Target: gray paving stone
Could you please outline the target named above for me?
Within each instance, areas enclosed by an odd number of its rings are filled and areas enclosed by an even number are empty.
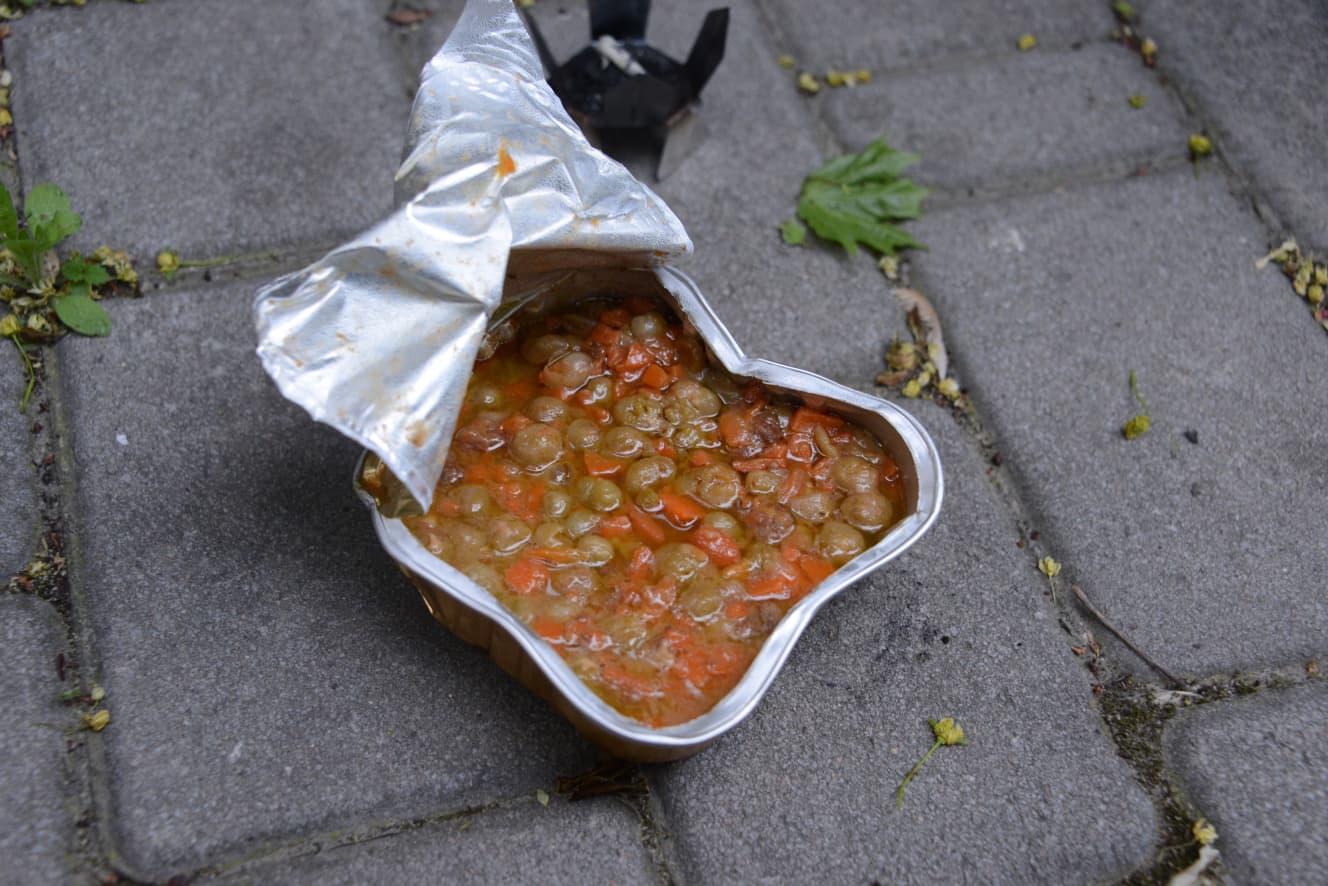
[[[1023,52],[941,68],[877,76],[870,84],[824,91],[817,101],[827,120],[847,150],[856,151],[883,134],[893,147],[921,154],[922,160],[909,172],[918,183],[949,190],[993,188],[1015,181],[1042,180],[1080,170],[1128,172],[1136,168],[1183,157],[1190,129],[1182,123],[1185,112],[1169,90],[1135,57],[1113,44],[1093,43],[1076,50]],[[1136,110],[1127,102],[1132,94],[1145,97],[1145,106]]]
[[[65,854],[72,843],[72,819],[67,815],[64,765],[66,728],[72,725],[72,716],[57,700],[64,688],[56,678],[56,656],[64,647],[64,630],[55,612],[48,603],[30,596],[0,595],[0,699],[4,700],[4,716],[0,720],[0,822],[0,880],[7,884],[59,883],[66,879]]]
[[[1152,808],[1102,731],[1086,676],[1078,669],[1030,556],[1015,547],[1018,534],[963,434],[949,416],[928,405],[918,413],[938,440],[946,470],[946,502],[937,525],[918,546],[835,601],[818,615],[765,700],[750,719],[702,755],[655,771],[670,828],[684,856],[686,878],[704,882],[1091,882],[1115,880],[1149,859],[1154,830]],[[932,742],[927,720],[952,715],[965,730],[969,745],[939,750],[910,785],[902,809],[895,809],[895,788]]]
[[[243,871],[227,882],[347,884],[398,882],[517,883],[648,883],[658,881],[652,862],[640,841],[640,823],[632,810],[610,798],[569,803],[554,797],[546,808],[533,802],[431,825],[389,837],[320,852],[278,864]]]
[[[475,650],[462,645],[430,620],[422,603],[378,546],[366,515],[349,488],[356,447],[280,398],[254,356],[249,308],[252,282],[166,293],[110,306],[116,331],[104,340],[67,340],[62,345],[79,476],[78,531],[84,566],[74,574],[89,601],[104,683],[116,706],[116,722],[105,734],[114,822],[120,850],[142,877],[159,879],[251,849],[264,841],[364,820],[434,815],[513,795],[590,764],[593,754],[563,721]]]
[[[28,563],[35,551],[35,544],[38,533],[38,506],[35,488],[36,470],[32,464],[30,427],[36,418],[34,408],[30,407],[27,415],[18,413],[18,408],[26,386],[22,359],[12,344],[5,342],[5,355],[0,361],[0,442],[0,475],[7,479],[0,487],[0,583],[5,582]]]
[[[802,67],[820,73],[830,68],[851,69],[866,67],[878,73],[956,55],[996,54],[1014,51],[1021,35],[1033,33],[1043,47],[1057,47],[1104,36],[1113,28],[1108,5],[1074,0],[1007,0],[934,3],[923,0],[907,0],[884,7],[872,0],[850,0],[832,3],[808,3],[797,0],[760,0],[787,43],[776,51],[793,53]]]
[[[1216,143],[1237,169],[1253,177],[1256,188],[1305,246],[1328,252],[1328,165],[1324,161],[1324,145],[1328,140],[1328,94],[1324,88],[1323,51],[1328,42],[1328,7],[1320,0],[1294,0],[1286,3],[1210,4],[1194,0],[1155,0],[1144,5],[1143,31],[1158,40],[1160,68],[1199,101],[1201,114],[1213,124]]]
[[[1328,356],[1328,341],[1276,270],[1255,271],[1254,262],[1266,248],[1262,228],[1213,168],[1197,180],[1185,171],[934,214],[916,227],[932,251],[916,258],[917,279],[939,308],[961,380],[968,384],[1024,487],[1048,548],[1105,612],[1171,671],[1195,675],[1278,663],[1324,652],[1328,615],[1324,592],[1328,549],[1309,540],[1321,524],[1328,486],[1320,455],[1328,443],[1328,395],[1319,370]],[[1127,387],[1131,369],[1151,410],[1152,428],[1146,436],[1126,442],[1120,426],[1138,410]],[[1143,667],[1122,649],[1122,664]],[[1196,430],[1197,445],[1182,435]]]
[[[24,181],[53,181],[65,189],[84,220],[84,231],[73,242],[85,250],[106,242],[126,249],[148,265],[157,251],[170,244],[190,258],[337,241],[369,225],[391,208],[393,173],[398,162],[409,108],[388,26],[375,4],[344,0],[307,4],[276,4],[255,0],[230,3],[95,4],[81,9],[39,9],[15,23],[5,47],[7,65],[14,71],[13,106]]]
[[[1322,752],[1328,741],[1328,686],[1321,684],[1261,693],[1258,697],[1225,701],[1182,712],[1166,736],[1168,757],[1189,800],[1213,823],[1219,834],[1217,847],[1234,883],[1318,883],[1328,868],[1328,845],[1321,831],[1322,811],[1328,807],[1328,761]]]

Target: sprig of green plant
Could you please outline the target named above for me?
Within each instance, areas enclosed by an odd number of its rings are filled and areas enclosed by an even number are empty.
[[[209,268],[218,266],[243,257],[240,253],[223,255],[205,259],[183,259],[176,250],[169,247],[160,251],[156,257],[158,271],[166,278],[168,282],[173,282],[174,274],[182,269],[191,268]]]
[[[1125,422],[1122,428],[1122,434],[1126,440],[1132,440],[1148,431],[1151,423],[1150,412],[1146,402],[1140,394],[1137,384],[1134,369],[1129,372],[1129,387],[1132,395],[1139,405],[1142,411]]]
[[[23,360],[25,367],[26,384],[25,391],[20,403],[19,411],[21,415],[26,412],[26,408],[34,389],[36,377],[36,373],[26,347],[16,334],[9,336],[18,350]]]
[[[55,247],[81,229],[82,219],[70,206],[68,198],[60,188],[46,182],[31,188],[24,202],[21,219],[7,189],[0,183],[0,298],[10,311],[0,319],[0,334],[9,337],[19,335],[30,341],[53,341],[69,331],[91,336],[106,336],[110,330],[110,318],[96,300],[113,281],[135,286],[139,280],[127,255],[102,247],[86,258],[73,252],[62,263]]]
[[[7,188],[0,182],[0,336],[12,340],[23,358],[28,384],[19,409],[23,412],[32,393],[36,375],[28,347],[37,343],[54,341],[70,331],[89,336],[106,336],[110,330],[110,318],[97,300],[114,282],[136,287],[139,279],[127,254],[101,247],[87,257],[72,252],[62,261],[56,246],[82,228],[82,218],[72,210],[65,192],[50,182],[34,186],[26,196],[21,217]]]
[[[944,746],[959,746],[966,745],[967,741],[963,730],[953,718],[946,717],[941,719],[929,719],[929,724],[933,732],[935,740],[931,747],[913,768],[908,773],[898,788],[896,794],[897,808],[902,808],[905,789],[914,778],[923,766],[938,749]]]

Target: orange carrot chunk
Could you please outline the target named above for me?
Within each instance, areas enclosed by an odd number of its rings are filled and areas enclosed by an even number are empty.
[[[549,573],[543,565],[533,559],[523,557],[517,560],[504,571],[504,580],[506,584],[514,593],[524,596],[529,596],[546,591],[549,579]]]
[[[842,418],[805,407],[798,407],[790,420],[789,431],[810,434],[816,426],[824,427],[828,432],[840,427],[845,422]]]
[[[660,492],[659,496],[663,512],[670,522],[680,528],[685,529],[689,528],[705,516],[706,508],[688,497],[668,492]]]
[[[531,625],[532,630],[541,637],[550,642],[561,641],[564,634],[564,625],[560,622],[546,616],[541,616],[534,619]]]
[[[632,531],[633,524],[629,516],[624,513],[619,513],[601,519],[598,526],[598,534],[608,539],[617,539],[625,536]]]
[[[591,450],[586,450],[583,454],[587,474],[598,477],[615,475],[624,469],[624,462],[618,459],[601,455]]]
[[[708,526],[702,526],[694,532],[693,537],[695,544],[707,553],[715,564],[721,567],[729,565],[738,561],[741,555],[739,546],[733,538],[719,529]]]
[[[835,567],[827,560],[807,555],[798,562],[798,567],[812,583],[818,584],[826,579],[835,571]]]
[[[642,374],[641,379],[642,383],[657,390],[662,390],[667,388],[672,381],[672,376],[663,368],[657,364],[652,364],[646,368]]]
[[[627,513],[632,526],[643,541],[651,545],[658,545],[663,543],[667,537],[664,526],[648,514],[633,506],[628,509]]]

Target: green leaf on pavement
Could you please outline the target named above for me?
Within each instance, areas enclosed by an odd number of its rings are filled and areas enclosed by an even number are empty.
[[[791,245],[800,245],[805,241],[806,233],[806,228],[796,220],[791,219],[784,222],[780,225],[780,229],[781,235],[785,243]]]
[[[28,225],[34,239],[49,249],[62,239],[77,233],[81,226],[81,217],[70,209],[68,198],[60,188],[50,183],[44,183],[35,186],[28,194],[23,207]]]
[[[59,210],[46,221],[30,221],[29,226],[35,240],[46,249],[51,248],[58,244],[61,240],[78,232],[81,227],[81,217],[77,214],[67,210]]]
[[[43,183],[35,186],[30,190],[26,198],[24,206],[25,215],[29,224],[52,218],[60,211],[70,212],[70,206],[67,196],[58,186],[48,183]]]
[[[84,282],[87,266],[83,260],[78,258],[72,258],[67,260],[62,264],[60,273],[63,278],[71,282]]]
[[[17,213],[8,189],[0,182],[0,236],[7,240],[12,240],[18,236],[18,222]]]
[[[99,286],[109,282],[110,276],[106,269],[99,264],[87,262],[80,258],[72,258],[65,261],[61,268],[61,277],[73,283],[84,282],[92,286]]]
[[[88,336],[104,336],[110,333],[110,319],[104,309],[87,294],[86,287],[80,286],[70,293],[56,298],[52,302],[56,314],[62,323],[73,331]]]
[[[858,244],[862,243],[885,255],[892,255],[902,248],[921,248],[920,244],[893,223],[920,216],[921,202],[928,192],[899,174],[918,160],[917,155],[896,151],[878,139],[860,153],[832,159],[804,182],[797,209],[798,216],[820,237],[841,244],[849,253],[856,253]]]

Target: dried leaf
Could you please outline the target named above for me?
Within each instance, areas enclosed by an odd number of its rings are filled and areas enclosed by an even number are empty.
[[[1256,269],[1261,270],[1271,262],[1281,265],[1293,256],[1298,263],[1300,256],[1300,251],[1296,240],[1289,239],[1257,261],[1255,265]]]
[[[423,10],[408,6],[393,8],[386,16],[386,20],[391,24],[402,27],[406,27],[418,24],[430,17],[432,13],[428,10]]]
[[[1201,882],[1200,878],[1206,870],[1219,856],[1219,851],[1210,846],[1202,846],[1197,859],[1194,863],[1171,878],[1167,886],[1196,886]]]
[[[644,777],[638,768],[630,764],[619,762],[605,764],[580,775],[567,777],[559,777],[555,784],[555,792],[572,802],[590,797],[609,794],[644,795],[648,790]]]
[[[918,342],[924,344],[940,378],[945,378],[948,374],[948,354],[945,348],[938,314],[927,298],[915,289],[905,288],[895,288],[893,292],[897,300],[906,311],[910,329]]]

